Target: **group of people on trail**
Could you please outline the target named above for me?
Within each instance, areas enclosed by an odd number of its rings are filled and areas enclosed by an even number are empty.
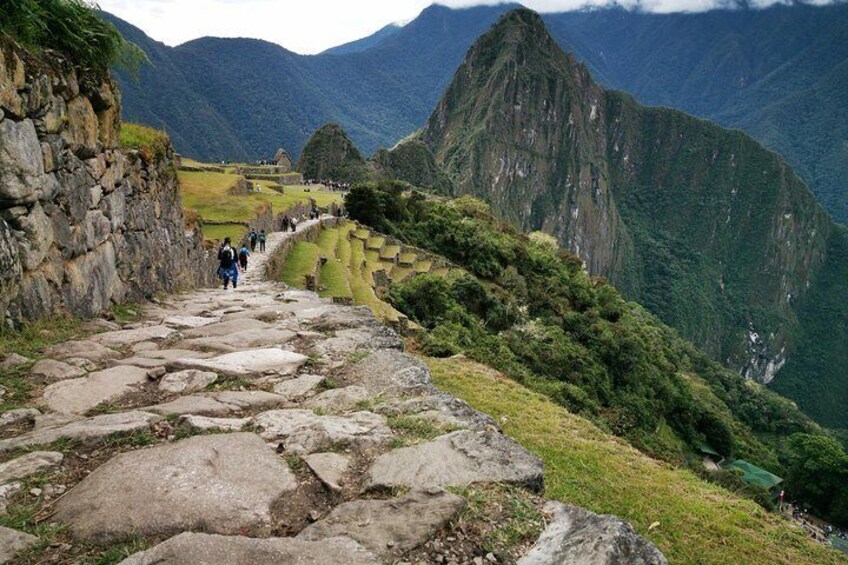
[[[248,239],[250,246],[250,251],[254,252],[258,243],[260,248],[260,252],[265,252],[266,242],[267,236],[265,230],[261,230],[258,234],[255,229],[251,229],[250,233],[248,235]]]
[[[223,280],[223,287],[226,291],[232,281],[232,288],[237,288],[239,272],[245,272],[248,267],[248,263],[251,253],[255,251],[258,243],[260,252],[265,252],[267,236],[265,230],[261,230],[257,233],[255,229],[251,229],[244,244],[238,249],[233,246],[231,238],[226,236],[218,251],[219,266],[217,272],[218,277]]]
[[[294,217],[290,218],[287,215],[282,218],[282,230],[285,232],[292,231],[290,232],[295,232],[298,224],[298,220]]]
[[[321,179],[307,179],[303,182],[307,185],[322,185],[327,188],[334,192],[340,191],[345,192],[350,190],[350,184]]]

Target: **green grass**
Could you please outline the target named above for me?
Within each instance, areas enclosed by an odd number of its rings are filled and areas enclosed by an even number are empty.
[[[247,227],[241,223],[226,223],[224,224],[207,224],[203,225],[202,230],[204,238],[210,240],[221,241],[229,236],[233,242],[238,242],[247,231]]]
[[[373,250],[378,251],[382,248],[385,243],[385,238],[380,236],[375,236],[368,239],[367,244],[367,250]]]
[[[400,251],[400,246],[396,245],[385,245],[380,254],[380,259],[386,260],[393,261]]]
[[[320,268],[319,277],[320,286],[324,289],[318,293],[323,297],[353,297],[352,292],[348,281],[350,272],[349,267],[335,258],[331,258]]]
[[[414,267],[416,272],[421,273],[425,273],[430,272],[432,265],[432,261],[426,260],[416,262]]]
[[[71,339],[83,336],[85,332],[81,331],[79,320],[70,318],[50,318],[31,323],[18,330],[0,329],[0,359],[11,353],[17,353],[35,361],[43,357],[42,353],[44,349]],[[35,389],[35,385],[29,377],[27,367],[18,369],[0,371],[0,386],[4,387],[7,391],[0,403],[0,412],[24,406],[29,402]]]
[[[320,249],[322,254],[328,257],[334,257],[336,254],[336,250],[338,246],[339,230],[334,228],[327,228],[321,230],[316,241],[316,243]]]
[[[654,460],[542,396],[484,366],[466,360],[425,358],[437,386],[469,402],[473,407],[490,415],[503,426],[505,432],[542,459],[545,467],[545,495],[549,498],[585,507],[596,512],[614,514],[632,523],[636,530],[656,544],[672,563],[726,564],[731,563],[821,564],[847,562],[844,556],[811,540],[781,517],[767,512],[752,501],[736,497],[724,489],[704,482],[692,473]],[[656,522],[660,524],[649,531],[649,526]]]
[[[139,151],[143,155],[146,160],[151,161],[155,159],[161,159],[165,157],[170,146],[170,141],[166,133],[146,126],[137,124],[124,122],[121,126],[120,137],[121,145],[126,149],[134,149]]]
[[[304,241],[298,241],[292,248],[287,257],[282,270],[282,281],[293,287],[301,289],[305,287],[305,275],[313,273],[319,258],[320,250],[316,244]]]
[[[188,171],[180,170],[178,175],[184,208],[197,212],[205,220],[219,222],[249,222],[256,217],[258,211],[270,205],[275,214],[280,214],[299,204],[307,204],[313,199],[319,207],[326,207],[332,204],[341,204],[342,197],[340,193],[299,185],[286,186],[282,194],[263,186],[262,192],[243,195],[228,195],[228,190],[242,177],[232,172],[225,173]]]

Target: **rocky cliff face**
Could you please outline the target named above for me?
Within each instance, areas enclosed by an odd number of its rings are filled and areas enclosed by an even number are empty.
[[[166,155],[146,157],[136,151],[123,152],[120,148],[120,97],[110,78],[79,73],[56,58],[36,58],[16,48],[1,46],[0,51],[0,275],[0,309],[5,325],[64,311],[85,317],[107,309],[112,303],[152,296],[154,292],[205,283],[212,277],[199,233],[187,233],[170,150]]]
[[[461,192],[477,195],[492,203],[493,211],[524,229],[548,231],[584,260],[590,273],[607,276],[632,299],[638,300],[705,350],[751,377],[768,383],[784,363],[799,330],[794,309],[825,262],[831,222],[806,187],[782,160],[740,132],[728,131],[671,109],[640,107],[630,96],[598,87],[583,66],[558,48],[536,13],[517,9],[509,13],[473,46],[421,134]],[[833,349],[844,347],[844,331],[832,341]]]

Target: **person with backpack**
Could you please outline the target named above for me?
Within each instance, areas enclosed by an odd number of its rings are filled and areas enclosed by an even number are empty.
[[[224,280],[224,290],[228,289],[230,281],[232,279],[233,289],[237,288],[238,274],[237,255],[236,250],[232,247],[230,238],[226,237],[223,244],[219,249],[218,253],[219,267],[217,271],[218,277]]]
[[[258,239],[260,248],[260,252],[264,253],[266,249],[266,242],[267,236],[265,230],[261,230],[261,231],[258,236]]]
[[[297,226],[297,219],[293,217],[290,221],[291,229],[292,232],[296,232]]]
[[[255,229],[251,229],[250,233],[249,234],[250,250],[252,253],[255,249],[258,238],[258,235]]]
[[[250,255],[250,252],[245,244],[240,249],[238,255],[238,259],[242,272],[246,272],[248,265],[248,259]]]

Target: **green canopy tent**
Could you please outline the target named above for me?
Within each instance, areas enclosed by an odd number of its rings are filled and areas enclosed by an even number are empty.
[[[745,460],[738,459],[726,462],[721,466],[726,470],[733,468],[740,469],[743,473],[742,480],[749,484],[770,489],[783,482],[783,479]]]

